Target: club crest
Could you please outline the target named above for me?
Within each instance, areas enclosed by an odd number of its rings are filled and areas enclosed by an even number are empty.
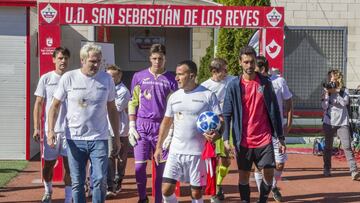
[[[57,16],[57,12],[49,3],[45,8],[41,10],[41,14],[43,18],[47,23],[51,23],[55,18]]]
[[[282,18],[281,12],[280,14],[274,7],[268,14],[266,14],[267,19],[270,24],[275,27],[276,26],[278,25]]]

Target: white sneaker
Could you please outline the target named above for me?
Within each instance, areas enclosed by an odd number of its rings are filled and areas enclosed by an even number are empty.
[[[212,196],[214,197],[211,197],[210,202],[213,203],[221,203],[221,199],[220,201],[216,196]]]
[[[106,197],[107,199],[114,198],[116,195],[117,194],[111,191],[107,191],[106,193]]]
[[[352,180],[356,181],[360,181],[360,173],[355,171],[354,170],[351,174],[352,178]]]
[[[43,198],[42,196],[42,201],[40,202],[45,203],[51,203],[51,198],[52,194],[50,193],[44,193]]]

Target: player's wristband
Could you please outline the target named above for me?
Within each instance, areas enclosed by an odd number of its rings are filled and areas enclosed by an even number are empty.
[[[136,127],[136,121],[130,121],[129,123],[129,127]]]
[[[282,137],[278,137],[279,140],[285,141],[285,136],[280,136]]]

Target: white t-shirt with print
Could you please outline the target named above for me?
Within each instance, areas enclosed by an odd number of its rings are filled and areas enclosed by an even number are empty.
[[[226,89],[228,85],[230,82],[231,81],[236,78],[236,76],[228,75],[224,78],[224,80],[218,82],[213,80],[210,78],[202,83],[201,85],[207,88],[216,94],[217,97],[219,101],[221,109],[223,108],[223,105],[225,97]]]
[[[58,85],[61,75],[57,74],[55,71],[51,71],[41,76],[41,77],[38,83],[37,88],[34,94],[36,96],[44,98],[45,102],[45,109],[44,116],[45,120],[44,127],[45,132],[49,131],[48,130],[48,112],[50,108],[53,99],[53,95]],[[65,132],[66,122],[66,102],[62,102],[59,112],[57,121],[56,122],[54,130],[56,133]]]
[[[272,82],[277,99],[277,100],[279,107],[282,120],[284,126],[286,123],[286,119],[284,122],[283,114],[284,105],[282,101],[290,99],[292,97],[292,93],[290,91],[284,78],[281,77],[277,75],[272,75],[270,78]]]
[[[169,98],[167,104],[167,108],[164,116],[173,117],[174,121],[174,131],[169,153],[183,154],[194,155],[201,155],[205,143],[205,139],[203,135],[197,130],[196,123],[198,117],[202,112],[207,111],[212,111],[220,116],[221,113],[219,104],[215,94],[203,86],[200,85],[193,90],[189,92],[184,92],[184,90],[180,89],[173,93]]]
[[[123,83],[119,83],[119,84],[115,86],[115,103],[119,117],[119,133],[120,137],[126,137],[128,136],[129,126],[129,120],[128,115],[126,110],[128,106],[128,102],[129,102],[131,97],[130,93],[128,89]],[[112,131],[109,119],[108,120],[109,130]],[[112,137],[113,136],[115,134],[111,133]]]
[[[96,75],[89,77],[82,73],[80,69],[67,72],[63,75],[59,82],[58,87],[53,97],[61,101],[67,101],[68,106],[67,113],[68,126],[70,131],[70,139],[75,140],[107,140],[108,138],[107,103],[115,100],[115,85],[110,75],[100,70]]]

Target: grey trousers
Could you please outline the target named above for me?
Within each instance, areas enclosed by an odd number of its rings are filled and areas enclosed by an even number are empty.
[[[323,157],[324,165],[324,169],[329,170],[331,169],[331,159],[333,146],[333,142],[334,138],[336,135],[340,138],[341,144],[341,146],[344,151],[347,160],[349,165],[350,171],[351,172],[357,171],[357,167],[353,152],[351,148],[351,140],[350,129],[348,125],[344,126],[332,126],[324,123],[323,125],[323,129],[325,136],[325,147]]]
[[[122,181],[125,174],[125,170],[127,162],[128,151],[129,147],[129,142],[128,137],[120,137],[121,147],[120,151],[118,156],[113,156],[115,150],[117,149],[114,148],[115,144],[115,143],[113,136],[110,140],[110,138],[108,139],[109,147],[109,153],[108,170],[108,174],[107,179],[108,189],[114,190],[114,182],[115,174],[117,173],[120,179],[119,178],[120,185]]]

